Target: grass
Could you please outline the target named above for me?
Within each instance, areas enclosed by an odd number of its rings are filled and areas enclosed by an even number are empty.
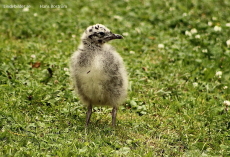
[[[187,156],[230,156],[230,118],[229,107],[223,101],[230,101],[230,45],[225,44],[230,38],[230,0],[208,0],[203,2],[196,0],[178,1],[157,0],[153,1],[148,0],[104,1],[56,1],[55,3],[67,8],[41,8],[40,5],[46,5],[50,7],[54,2],[49,0],[40,2],[23,0],[18,1],[2,0],[0,22],[0,110],[0,156]],[[129,74],[129,95],[126,102],[120,108],[118,114],[118,125],[114,130],[111,126],[111,108],[94,108],[91,124],[87,130],[84,126],[86,110],[73,92],[69,78],[68,66],[70,56],[77,48],[80,36],[86,27],[96,23],[102,23],[113,31],[124,35],[125,39],[111,42],[123,57]],[[6,7],[10,5],[29,5],[29,9]]]

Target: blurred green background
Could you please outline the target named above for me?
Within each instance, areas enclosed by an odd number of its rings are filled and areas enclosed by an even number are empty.
[[[0,5],[0,123],[0,156],[7,156],[230,156],[230,117],[229,113],[230,101],[230,0],[183,0],[120,0],[114,1],[110,0],[62,1],[55,1],[1,0]],[[118,114],[118,126],[114,129],[110,126],[111,108],[95,108],[89,129],[84,127],[85,109],[73,91],[69,75],[69,59],[80,43],[80,36],[87,27],[96,23],[100,23],[108,27],[112,32],[122,34],[125,39],[110,42],[122,56],[126,65],[129,76],[129,95],[125,103],[121,105]]]

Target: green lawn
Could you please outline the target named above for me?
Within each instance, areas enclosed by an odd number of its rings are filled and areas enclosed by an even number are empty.
[[[56,156],[60,157],[73,156],[178,156],[186,157],[211,156],[230,156],[230,43],[230,0],[224,0],[115,0],[90,0],[60,1],[43,0],[43,2],[24,0],[2,0],[0,7],[0,122],[0,156]],[[129,76],[129,94],[125,103],[120,106],[117,119],[118,125],[114,130],[111,126],[111,108],[94,108],[90,126],[86,129],[84,125],[86,109],[74,93],[72,88],[68,70],[70,56],[78,47],[81,35],[87,27],[96,23],[100,23],[108,27],[112,32],[124,35],[125,39],[110,42],[122,56],[126,65]],[[63,8],[50,8],[56,5]],[[29,8],[20,8],[22,4]]]

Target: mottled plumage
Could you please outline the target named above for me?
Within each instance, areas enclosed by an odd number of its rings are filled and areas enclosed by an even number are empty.
[[[116,114],[118,106],[125,100],[127,93],[127,85],[128,83],[127,74],[121,57],[116,51],[113,47],[105,43],[114,39],[122,39],[123,37],[117,34],[113,34],[109,29],[104,26],[100,24],[96,24],[87,28],[83,34],[81,39],[81,43],[78,49],[71,58],[70,70],[72,79],[74,84],[74,88],[83,103],[88,106],[86,121],[86,126],[89,123],[92,112],[92,106],[109,106],[113,107],[112,114],[112,124],[115,125],[116,121]]]

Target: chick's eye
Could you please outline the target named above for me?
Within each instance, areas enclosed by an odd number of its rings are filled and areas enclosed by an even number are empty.
[[[103,36],[106,34],[103,32],[99,32],[100,35]]]

